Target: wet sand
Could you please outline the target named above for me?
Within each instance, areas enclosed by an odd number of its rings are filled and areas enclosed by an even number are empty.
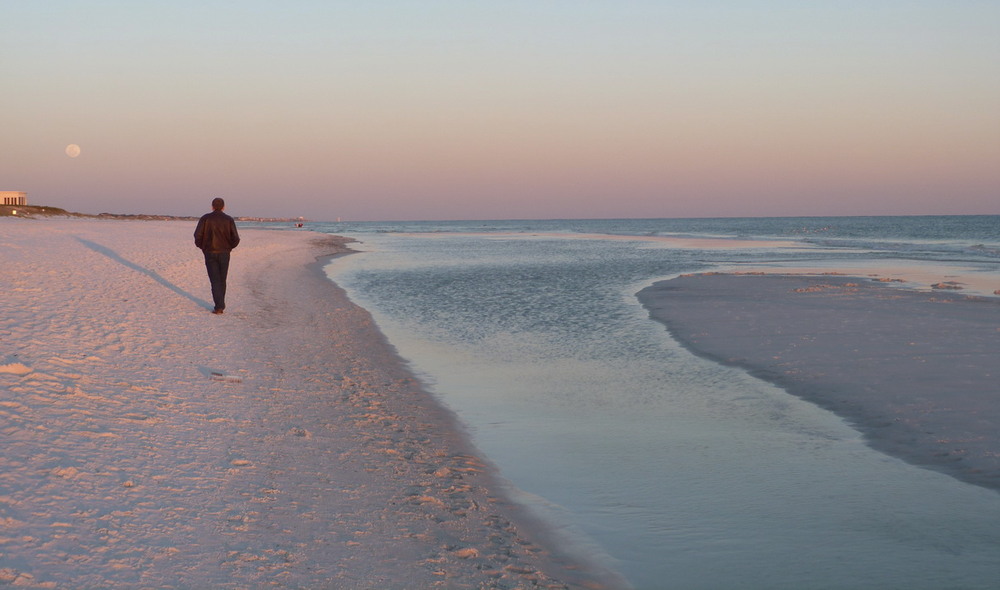
[[[941,471],[966,482],[1000,491],[1000,338],[1000,297],[969,296],[947,291],[921,291],[885,285],[870,278],[827,276],[706,274],[684,276],[654,284],[638,294],[653,318],[665,324],[674,337],[693,352],[724,364],[741,367],[799,397],[837,413],[863,433],[871,447],[919,466]]]

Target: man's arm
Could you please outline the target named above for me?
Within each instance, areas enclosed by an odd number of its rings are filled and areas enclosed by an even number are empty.
[[[231,220],[230,226],[231,230],[230,241],[230,245],[232,249],[236,248],[240,242],[240,236],[239,236],[235,222],[235,220]]]
[[[194,238],[196,247],[201,248],[203,247],[204,230],[205,222],[204,217],[200,218],[195,230],[194,234]]]

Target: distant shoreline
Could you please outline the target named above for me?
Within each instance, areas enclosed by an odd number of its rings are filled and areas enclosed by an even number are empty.
[[[126,214],[110,213],[88,214],[69,211],[56,207],[27,205],[23,206],[4,205],[0,207],[0,217],[15,217],[26,218],[49,217],[67,217],[91,219],[155,220],[160,221],[180,220],[187,221],[197,221],[201,216],[181,216],[154,214]],[[309,221],[302,217],[291,218],[279,217],[266,217],[242,216],[234,218],[238,221],[263,222],[304,222]]]

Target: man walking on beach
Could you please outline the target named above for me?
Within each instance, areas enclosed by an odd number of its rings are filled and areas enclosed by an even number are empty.
[[[195,245],[203,251],[214,303],[213,314],[223,314],[225,307],[226,284],[231,250],[237,247],[240,240],[234,219],[223,212],[225,205],[224,199],[216,197],[212,202],[212,212],[201,216],[194,233]]]

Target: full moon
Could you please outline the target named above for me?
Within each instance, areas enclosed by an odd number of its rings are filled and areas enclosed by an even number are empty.
[[[68,156],[72,158],[75,158],[81,154],[81,148],[75,144],[71,144],[66,147],[65,151]]]

